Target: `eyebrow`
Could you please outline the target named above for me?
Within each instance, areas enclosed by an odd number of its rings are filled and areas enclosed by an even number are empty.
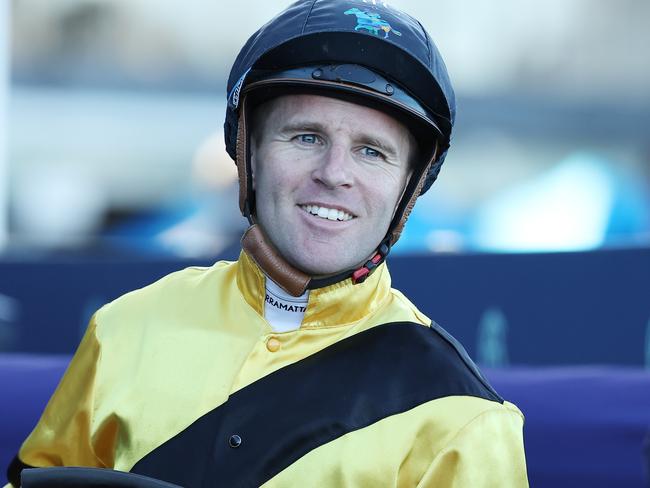
[[[305,132],[326,132],[324,125],[318,122],[314,121],[294,121],[296,122],[291,122],[281,127],[280,132],[282,133]]]
[[[363,144],[373,146],[377,148],[387,156],[391,158],[397,158],[397,151],[392,145],[385,142],[373,136],[364,134],[359,137],[360,142]]]
[[[370,134],[364,133],[357,133],[354,138],[356,140],[361,144],[375,147],[389,157],[393,158],[397,158],[397,150],[393,145],[382,140]],[[283,133],[308,132],[323,133],[327,132],[324,125],[317,121],[299,121],[290,122],[280,128],[280,132]]]

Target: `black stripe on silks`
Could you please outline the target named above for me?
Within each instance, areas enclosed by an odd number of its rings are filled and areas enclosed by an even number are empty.
[[[13,459],[8,466],[6,474],[7,475],[7,479],[15,488],[19,488],[21,485],[21,472],[25,469],[29,469],[34,467],[24,463],[19,459],[17,454]]]
[[[497,402],[504,402],[485,381],[460,345],[440,327],[434,324],[431,328],[413,323],[392,323],[375,327],[341,341],[304,359],[283,368],[232,394],[226,402],[200,418],[184,430],[148,454],[135,465],[131,471],[188,487],[258,487],[312,450],[345,434],[368,426],[386,417],[400,413],[432,400],[453,395],[469,395]]]

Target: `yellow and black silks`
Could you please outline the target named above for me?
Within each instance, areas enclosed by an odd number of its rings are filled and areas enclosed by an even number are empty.
[[[17,485],[23,466],[94,466],[134,472],[189,487],[214,486],[425,487],[527,487],[522,431],[523,417],[517,408],[496,395],[461,348],[445,331],[425,317],[399,291],[391,289],[389,271],[384,264],[363,285],[352,285],[349,280],[311,292],[301,329],[276,334],[263,317],[265,291],[263,274],[244,252],[236,263],[220,262],[209,268],[188,268],[106,305],[95,314],[70,366],[37,425],[22,447],[8,474]]]

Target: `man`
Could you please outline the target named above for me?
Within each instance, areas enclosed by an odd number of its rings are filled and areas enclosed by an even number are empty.
[[[33,433],[27,438],[8,473],[16,485],[22,468],[33,466],[95,466],[136,473],[184,486],[468,486],[527,486],[520,411],[493,392],[459,344],[391,287],[385,260],[416,200],[435,180],[449,144],[456,105],[443,61],[426,32],[415,19],[380,2],[299,0],[255,33],[241,51],[231,71],[225,129],[226,145],[240,173],[240,208],[251,223],[242,240],[243,251],[237,262],[184,270],[108,304],[96,313],[67,372]]]

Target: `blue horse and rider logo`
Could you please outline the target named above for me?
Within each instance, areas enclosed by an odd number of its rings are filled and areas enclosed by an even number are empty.
[[[363,11],[357,8],[352,8],[344,12],[345,15],[355,15],[357,20],[357,24],[355,27],[355,31],[361,30],[365,30],[375,35],[379,34],[380,30],[384,32],[384,38],[388,38],[389,33],[392,32],[398,36],[402,35],[399,31],[395,30],[387,21],[381,19],[381,16],[377,13],[373,12]]]

